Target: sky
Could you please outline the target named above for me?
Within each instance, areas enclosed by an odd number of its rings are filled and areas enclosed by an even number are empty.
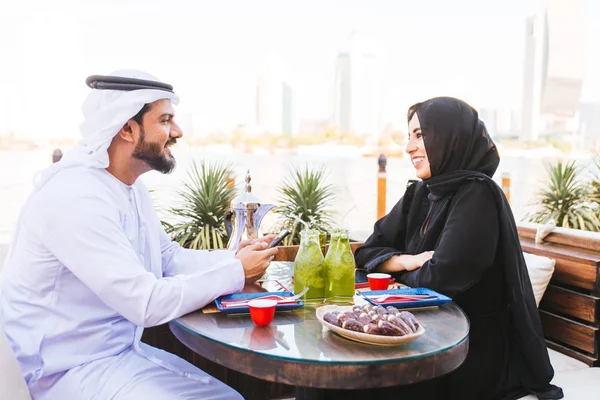
[[[300,119],[330,118],[336,57],[340,48],[354,31],[381,45],[383,53],[383,121],[404,126],[405,110],[410,104],[437,95],[449,95],[461,97],[477,107],[497,107],[519,109],[521,100],[526,16],[542,10],[543,0],[411,0],[330,1],[238,0],[223,1],[205,0],[88,0],[22,1],[0,0],[0,134],[12,130],[34,138],[77,137],[81,104],[89,90],[84,83],[86,76],[126,68],[143,69],[173,85],[182,100],[177,110],[180,115],[193,115],[194,128],[201,131],[228,130],[239,124],[254,123],[257,77],[267,63],[276,60],[294,91],[295,113]],[[593,49],[600,49],[600,1],[582,0],[584,9],[585,55],[583,101],[600,101],[600,52]]]

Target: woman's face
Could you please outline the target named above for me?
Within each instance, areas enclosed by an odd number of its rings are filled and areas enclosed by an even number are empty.
[[[408,142],[406,149],[407,154],[409,154],[413,165],[416,171],[416,176],[423,180],[431,177],[430,163],[428,159],[424,143],[419,120],[416,112],[409,122],[408,131],[409,129]]]

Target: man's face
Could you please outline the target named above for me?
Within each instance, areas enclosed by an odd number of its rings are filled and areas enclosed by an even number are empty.
[[[143,115],[142,124],[139,131],[139,136],[134,150],[132,156],[147,163],[149,167],[164,174],[170,173],[174,168],[176,163],[169,147],[176,143],[177,138],[182,137],[182,132],[178,125],[174,122],[174,109],[169,99],[162,99],[152,103],[149,111]]]

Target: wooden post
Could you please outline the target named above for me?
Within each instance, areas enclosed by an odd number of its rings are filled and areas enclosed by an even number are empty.
[[[386,185],[387,175],[386,170],[387,158],[383,153],[379,155],[378,162],[379,167],[378,176],[378,181],[377,185],[378,189],[377,196],[377,219],[382,218],[386,213]]]
[[[511,182],[510,173],[506,172],[502,174],[502,182],[501,186],[504,193],[509,203],[510,203],[510,186]]]

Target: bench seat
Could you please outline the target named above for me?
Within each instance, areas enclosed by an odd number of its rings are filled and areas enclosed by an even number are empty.
[[[561,228],[557,228],[545,238],[543,243],[535,243],[535,235],[539,224],[523,223],[518,226],[520,242],[524,252],[551,258],[556,261],[554,274],[539,306],[542,325],[549,351],[550,359],[555,371],[553,383],[563,388],[565,399],[577,400],[596,399],[600,398],[600,370],[599,366],[600,348],[600,233]],[[522,400],[537,400],[536,396],[531,395],[520,398]]]
[[[551,258],[556,261],[554,273],[539,306],[541,322],[548,347],[582,362],[591,367],[600,367],[600,233],[561,228],[556,228],[545,238],[543,243],[535,243],[535,236],[540,224],[522,223],[517,226],[523,252]]]

